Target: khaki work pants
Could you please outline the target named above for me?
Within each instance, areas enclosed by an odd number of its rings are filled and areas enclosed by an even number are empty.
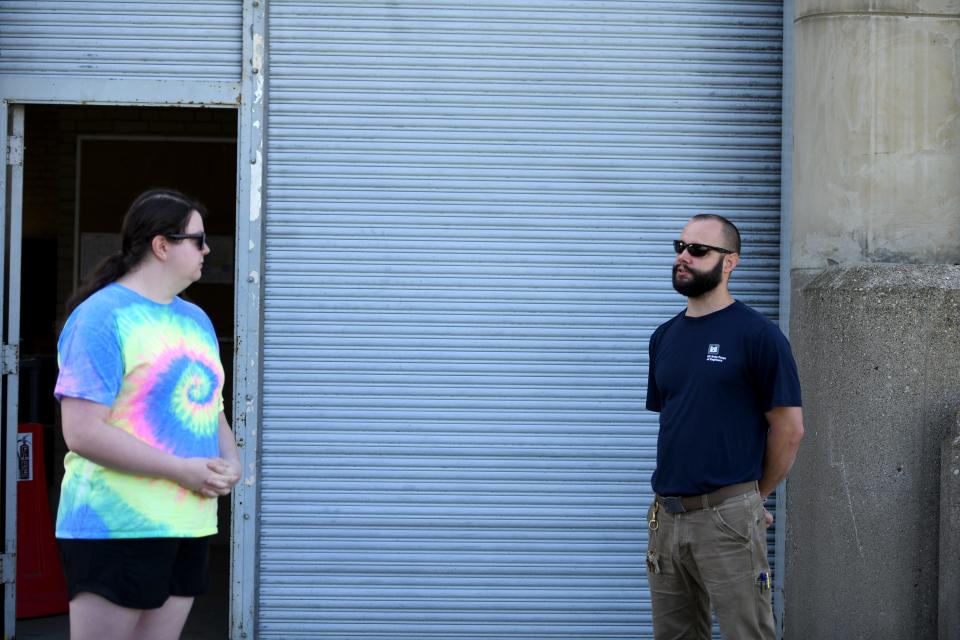
[[[654,504],[648,509],[649,535],[647,570],[652,599],[655,640],[709,640],[711,636],[711,605],[715,609],[722,638],[729,640],[775,640],[776,636],[771,604],[770,574],[768,565],[762,500],[757,492],[751,492],[725,500],[715,507],[674,514],[667,513],[661,504],[654,515]]]

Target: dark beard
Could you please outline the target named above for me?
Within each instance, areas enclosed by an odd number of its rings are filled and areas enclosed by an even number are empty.
[[[696,298],[716,288],[722,280],[723,266],[724,261],[721,259],[714,268],[709,271],[703,272],[693,270],[688,267],[687,270],[691,275],[690,279],[684,282],[679,282],[677,278],[677,269],[678,265],[673,265],[672,276],[672,280],[673,286],[677,292],[689,298]]]

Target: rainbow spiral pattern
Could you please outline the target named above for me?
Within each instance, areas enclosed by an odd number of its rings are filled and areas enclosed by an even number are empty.
[[[156,448],[181,457],[218,457],[218,430],[224,375],[215,334],[209,320],[199,308],[178,298],[167,306],[150,301],[119,285],[109,285],[79,306],[66,324],[59,345],[61,370],[55,394],[59,397],[78,397],[110,405],[108,422]],[[216,500],[204,498],[164,479],[141,477],[106,468],[71,452],[67,456],[57,526],[57,537],[70,538],[196,537],[216,533]]]

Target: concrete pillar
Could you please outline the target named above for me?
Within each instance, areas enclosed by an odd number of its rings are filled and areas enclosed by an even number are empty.
[[[804,387],[806,436],[787,486],[784,600],[784,637],[788,640],[819,638],[937,638],[941,443],[960,404],[960,266],[960,241],[960,0],[795,0],[794,41],[795,45],[791,246],[791,333]]]
[[[960,413],[955,417],[954,426],[943,443],[941,465],[940,522],[939,547],[940,551],[939,570],[939,633],[938,640],[960,640],[960,558]]]
[[[960,264],[960,56],[960,0],[796,0],[795,51],[792,264],[793,269],[823,269],[828,263],[874,262]]]
[[[862,264],[829,269],[802,288],[793,343],[803,384],[806,435],[787,485],[784,639],[791,640],[822,638],[893,640],[937,637],[941,442],[952,429],[960,397],[960,266]]]

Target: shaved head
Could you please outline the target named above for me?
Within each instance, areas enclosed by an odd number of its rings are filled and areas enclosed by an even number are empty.
[[[715,214],[699,214],[692,217],[690,221],[700,221],[713,220],[719,222],[722,226],[723,237],[726,244],[725,248],[732,250],[737,253],[740,253],[741,247],[741,240],[739,231],[735,225],[725,217]]]

